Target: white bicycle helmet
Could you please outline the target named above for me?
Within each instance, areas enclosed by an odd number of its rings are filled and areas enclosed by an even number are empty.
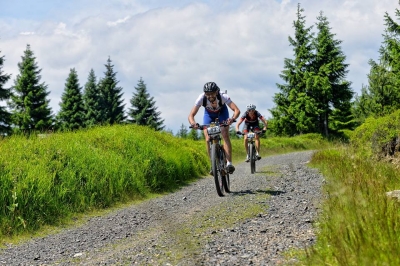
[[[249,104],[248,106],[247,104],[247,111],[251,110],[255,110],[256,108],[257,107],[253,104]]]

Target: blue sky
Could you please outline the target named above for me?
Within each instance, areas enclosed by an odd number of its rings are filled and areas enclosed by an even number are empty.
[[[138,80],[142,77],[150,94],[155,100],[166,127],[176,133],[182,124],[188,125],[187,116],[202,88],[203,84],[209,81],[215,81],[243,111],[248,103],[256,104],[259,111],[266,116],[270,116],[268,109],[274,106],[272,99],[277,90],[276,83],[284,83],[279,77],[285,58],[292,58],[293,53],[287,38],[294,35],[293,22],[296,18],[297,1],[255,0],[232,1],[224,0],[215,1],[167,0],[110,0],[106,1],[88,0],[61,1],[57,0],[0,0],[0,55],[5,57],[4,72],[13,75],[7,86],[11,86],[18,73],[18,64],[28,43],[35,54],[42,77],[41,81],[48,85],[50,103],[54,113],[58,112],[65,81],[72,67],[77,70],[81,87],[86,83],[90,69],[94,70],[98,79],[102,77],[105,70],[104,64],[110,56],[122,88],[127,110]],[[308,27],[314,25],[320,10],[324,12],[337,39],[342,41],[341,47],[347,58],[346,63],[350,64],[347,80],[351,81],[353,92],[360,93],[362,84],[366,84],[369,70],[368,59],[378,59],[378,50],[381,43],[384,26],[383,16],[386,11],[395,19],[395,9],[400,7],[396,0],[306,0],[301,2]],[[202,109],[195,118],[201,122]]]

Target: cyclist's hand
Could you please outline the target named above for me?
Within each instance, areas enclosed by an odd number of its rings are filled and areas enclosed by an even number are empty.
[[[199,124],[197,123],[193,123],[191,126],[191,128],[196,129],[200,128],[199,127]]]

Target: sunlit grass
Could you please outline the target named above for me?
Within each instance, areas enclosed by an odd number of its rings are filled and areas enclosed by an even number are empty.
[[[113,207],[125,202],[146,199],[155,195],[171,192],[202,176],[207,175],[210,164],[203,140],[197,141],[177,138],[165,132],[156,132],[149,128],[132,125],[119,125],[121,126],[101,127],[86,130],[29,137],[15,136],[0,141],[0,238],[19,236],[28,233],[33,234],[46,227],[68,224],[68,219],[92,212]],[[304,135],[293,138],[272,138],[262,139],[261,156],[298,150],[315,149],[329,145],[319,135]],[[232,139],[234,162],[242,161],[245,156],[245,152],[242,139]]]
[[[387,197],[386,192],[400,188],[400,175],[393,165],[383,162],[377,162],[362,155],[349,147],[343,147],[336,149],[329,149],[317,152],[313,157],[312,165],[321,169],[326,181],[324,188],[326,198],[322,204],[322,214],[318,221],[316,228],[318,233],[317,244],[313,247],[307,250],[307,256],[303,257],[301,265],[400,265],[400,259],[398,255],[400,251],[400,220],[399,203],[395,200]]]
[[[83,131],[50,135],[44,138],[32,137],[28,139],[16,136],[2,141],[0,145],[0,231],[0,235],[12,235],[22,231],[34,231],[44,225],[55,224],[60,220],[74,213],[89,211],[93,209],[110,207],[116,203],[137,198],[144,198],[151,193],[171,191],[191,180],[205,174],[208,161],[200,143],[171,137],[171,134],[156,132],[146,127],[130,126],[113,126]]]

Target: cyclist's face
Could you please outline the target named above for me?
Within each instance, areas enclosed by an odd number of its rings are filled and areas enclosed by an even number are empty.
[[[217,92],[205,92],[205,95],[210,102],[214,102],[216,99]]]
[[[255,111],[255,109],[250,109],[247,111],[251,114],[253,114]]]

